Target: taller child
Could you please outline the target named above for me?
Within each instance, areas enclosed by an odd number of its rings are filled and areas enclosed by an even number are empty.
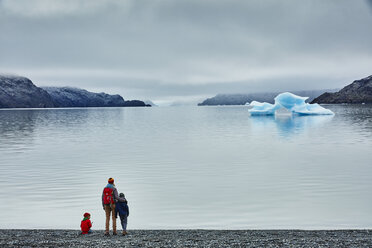
[[[119,197],[117,189],[115,187],[113,178],[109,178],[108,180],[108,184],[106,186],[103,190],[102,197],[102,205],[106,215],[105,231],[105,235],[109,236],[109,230],[110,214],[112,217],[112,221],[113,235],[117,235],[116,223],[115,212],[115,203],[119,201],[124,203],[125,199],[126,198],[121,198]]]

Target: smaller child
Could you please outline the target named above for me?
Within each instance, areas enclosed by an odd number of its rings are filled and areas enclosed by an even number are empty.
[[[80,224],[81,230],[81,234],[89,234],[93,231],[91,231],[92,224],[90,220],[90,214],[88,213],[84,213],[84,218],[81,222],[81,226]]]
[[[120,200],[116,203],[115,214],[116,219],[119,212],[122,227],[123,229],[123,233],[122,231],[123,236],[127,235],[127,230],[126,232],[127,226],[127,218],[129,215],[129,209],[127,200],[125,198],[125,194],[121,193],[119,195],[120,198],[124,198],[125,200],[125,201],[120,201]]]

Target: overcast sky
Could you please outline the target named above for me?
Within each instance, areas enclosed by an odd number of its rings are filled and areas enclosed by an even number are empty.
[[[188,100],[196,101],[219,93],[233,93],[286,90],[338,88],[372,74],[372,4],[366,0],[311,0],[307,1],[289,0],[244,0],[240,1],[228,0],[67,0],[0,0],[0,73],[26,76],[39,86],[72,86],[110,93],[119,93],[126,99],[152,100],[158,103]]]

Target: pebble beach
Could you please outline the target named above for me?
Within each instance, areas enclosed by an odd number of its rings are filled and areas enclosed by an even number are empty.
[[[104,236],[101,230],[95,231],[91,234],[87,235],[79,235],[79,230],[6,230],[0,230],[0,247],[372,247],[372,230],[327,230],[315,231],[293,230],[130,230],[127,236],[122,236],[119,231],[117,236],[110,235],[109,237]]]

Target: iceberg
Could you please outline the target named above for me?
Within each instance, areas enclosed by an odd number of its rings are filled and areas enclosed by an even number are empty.
[[[262,102],[253,101],[248,105],[254,107],[248,111],[254,115],[274,115],[276,110],[280,108],[280,106],[279,105],[271,104],[266,102],[260,103]]]
[[[275,115],[276,111],[283,108],[287,110],[292,114],[305,115],[335,115],[331,110],[324,108],[318,104],[310,104],[305,102],[309,97],[304,97],[298,96],[289,92],[285,92],[278,95],[274,98],[275,102],[274,104],[263,102],[252,101],[248,106],[252,107],[249,111],[251,115]]]

